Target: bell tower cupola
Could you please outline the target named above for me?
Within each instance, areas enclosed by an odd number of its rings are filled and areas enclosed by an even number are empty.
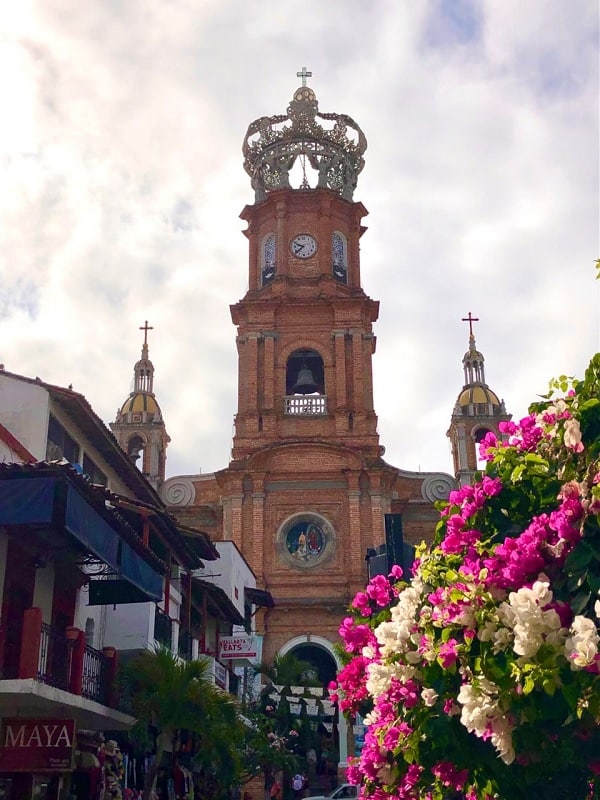
[[[147,336],[149,331],[154,329],[146,323],[139,329],[144,331],[144,340],[140,359],[134,364],[134,375],[133,390],[117,412],[116,419],[110,426],[121,447],[137,465],[156,490],[165,479],[166,449],[170,440],[163,420],[162,413],[153,391],[154,367],[149,357]]]
[[[462,361],[464,373],[464,385],[457,399],[452,415],[450,427],[447,434],[451,442],[455,473],[460,485],[471,484],[478,469],[482,469],[482,463],[478,463],[478,445],[488,432],[493,432],[500,440],[504,437],[498,429],[499,422],[511,419],[511,415],[507,414],[504,403],[489,387],[485,381],[484,356],[477,348],[473,331],[473,323],[480,320],[470,313],[462,321],[469,323],[469,344]]]
[[[362,291],[360,270],[360,238],[366,229],[361,223],[367,212],[362,203],[353,200],[367,145],[364,133],[353,119],[345,114],[321,113],[315,92],[306,83],[311,74],[304,68],[298,74],[303,84],[295,91],[285,114],[257,118],[248,128],[243,143],[244,166],[254,191],[254,204],[243,209],[241,216],[248,224],[245,234],[249,242],[249,291],[230,311],[238,330],[239,392],[233,448],[233,460],[250,456],[272,443],[312,440],[317,437],[367,449],[375,458],[379,455],[377,420],[374,410],[371,361],[376,345],[372,327],[380,306]]]

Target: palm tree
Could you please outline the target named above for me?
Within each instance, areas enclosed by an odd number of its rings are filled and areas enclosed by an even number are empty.
[[[284,655],[276,655],[271,663],[263,662],[255,668],[255,672],[264,676],[270,683],[282,685],[288,687],[295,685],[318,685],[318,681],[314,679],[311,675],[313,671],[313,666],[310,662],[298,659],[293,653],[288,653]]]
[[[149,800],[166,745],[173,741],[177,730],[186,730],[202,734],[202,742],[200,756],[213,769],[220,769],[233,776],[236,768],[236,741],[240,723],[235,705],[232,698],[213,684],[209,678],[210,662],[206,659],[183,661],[162,646],[153,652],[144,651],[126,666],[124,673],[124,684],[130,692],[134,714],[137,718],[137,727],[143,739],[149,725],[156,729],[156,757],[146,776],[144,791],[144,800]]]
[[[272,662],[263,662],[254,668],[255,673],[263,675],[267,682],[258,699],[257,707],[273,733],[286,744],[288,752],[288,760],[283,766],[285,774],[291,775],[293,771],[303,771],[307,768],[304,756],[308,749],[317,747],[316,725],[305,716],[299,717],[291,713],[290,703],[288,699],[293,687],[305,688],[321,686],[314,666],[311,662],[297,658],[292,652],[284,655],[276,655]],[[271,753],[262,763],[263,772],[272,774],[278,768],[273,758],[275,752],[271,748]],[[280,687],[280,699],[275,708],[270,697],[272,685]],[[296,757],[290,760],[289,753]]]

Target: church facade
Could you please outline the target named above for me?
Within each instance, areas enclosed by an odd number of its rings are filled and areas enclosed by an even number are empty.
[[[257,591],[266,590],[274,600],[256,611],[256,632],[262,636],[263,662],[288,653],[311,663],[324,686],[335,677],[339,664],[335,651],[340,623],[352,599],[368,583],[368,556],[389,543],[390,528],[408,545],[430,539],[439,517],[433,502],[447,497],[451,489],[472,481],[478,468],[477,445],[489,430],[500,437],[499,422],[510,418],[498,397],[485,382],[483,355],[476,348],[470,311],[468,349],[463,358],[464,384],[456,400],[448,431],[456,474],[411,472],[386,463],[379,439],[373,392],[372,368],[379,303],[366,295],[361,284],[360,244],[367,209],[353,198],[367,145],[365,136],[354,120],[344,114],[321,114],[305,69],[285,115],[259,118],[249,126],[243,145],[244,164],[254,191],[254,202],[242,211],[248,245],[248,292],[231,307],[238,354],[238,399],[231,462],[217,473],[165,477],[165,452],[170,440],[153,389],[154,368],[148,354],[146,322],[141,358],[134,366],[134,387],[111,427],[122,448],[137,462],[180,523],[206,532],[213,541],[230,542],[240,551],[256,577]],[[345,719],[338,719],[339,766],[345,765],[348,739]]]
[[[373,394],[372,363],[376,340],[373,328],[380,304],[366,295],[361,285],[360,241],[367,210],[353,198],[367,142],[356,122],[344,115],[319,113],[317,99],[304,77],[284,116],[260,118],[249,126],[244,144],[245,166],[255,193],[255,202],[242,210],[241,218],[247,222],[249,290],[230,310],[237,330],[238,369],[238,401],[231,463],[214,474],[171,477],[162,486],[161,495],[180,522],[202,528],[213,538],[233,541],[253,568],[259,585],[272,593],[276,606],[261,613],[264,660],[290,651],[314,663],[322,680],[334,676],[336,664],[333,648],[341,620],[355,593],[366,586],[366,550],[384,542],[384,515],[398,514],[406,542],[417,542],[431,536],[437,517],[432,501],[446,497],[456,481],[444,473],[413,473],[387,464],[379,440]]]

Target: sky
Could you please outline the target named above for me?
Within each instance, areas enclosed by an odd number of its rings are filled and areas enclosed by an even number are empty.
[[[453,471],[446,429],[463,380],[462,358],[468,343],[467,312],[479,318],[474,335],[485,358],[486,380],[517,419],[558,374],[582,376],[591,355],[600,349],[600,281],[595,281],[594,260],[599,257],[599,29],[597,0],[262,0],[94,0],[21,0],[3,12],[0,46],[2,122],[0,129],[0,360],[8,370],[81,391],[107,424],[128,395],[144,335],[138,328],[148,319],[150,355],[155,367],[155,390],[170,436],[166,475],[205,473],[228,466],[237,396],[237,356],[229,306],[245,296],[248,280],[248,247],[239,213],[254,200],[240,149],[249,123],[260,116],[284,113],[306,65],[321,111],[349,114],[365,132],[369,145],[354,197],[370,210],[361,244],[362,284],[368,296],[381,301],[373,369],[380,438],[387,462],[405,470]]]

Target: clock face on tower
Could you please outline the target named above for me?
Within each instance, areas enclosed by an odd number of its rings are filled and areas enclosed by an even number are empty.
[[[307,259],[315,255],[318,248],[317,240],[309,234],[303,233],[295,236],[290,243],[290,251],[296,258]]]

